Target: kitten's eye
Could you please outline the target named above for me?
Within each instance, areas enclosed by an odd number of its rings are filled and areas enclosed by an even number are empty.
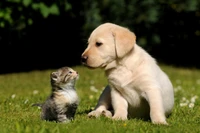
[[[72,71],[69,71],[68,74],[72,74]]]
[[[96,42],[96,46],[98,47],[102,45],[104,43],[98,42]]]

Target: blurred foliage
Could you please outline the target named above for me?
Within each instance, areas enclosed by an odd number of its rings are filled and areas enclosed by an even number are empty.
[[[27,25],[32,25],[35,20],[33,20],[34,16],[39,14],[42,15],[43,18],[47,18],[50,15],[60,15],[60,10],[59,8],[63,6],[65,7],[65,11],[67,11],[71,9],[71,4],[66,1],[46,1],[46,4],[45,1],[39,2],[41,1],[26,0],[6,0],[8,1],[1,2],[0,5],[0,17],[1,21],[0,22],[0,26],[1,28],[10,27],[10,26],[17,30],[21,30],[27,27]]]
[[[101,1],[93,1],[95,2],[89,1],[85,2],[87,6],[87,11],[92,12],[92,15],[87,12],[86,13],[85,15],[86,19],[86,29],[94,28],[101,23],[106,21],[110,21],[124,26],[128,27],[139,35],[138,42],[140,45],[148,47],[152,47],[152,45],[156,45],[161,43],[161,39],[159,33],[159,32],[163,32],[158,30],[157,27],[160,23],[161,19],[164,19],[165,15],[172,15],[175,13],[184,13],[186,14],[190,12],[194,12],[198,18],[199,20],[200,6],[200,1],[198,0],[168,0],[170,1],[162,0],[147,0],[143,1],[137,0],[103,0]],[[180,24],[185,22],[179,22],[178,19],[175,23]],[[170,19],[173,21],[174,17]],[[145,46],[148,44],[150,46]],[[198,31],[195,33],[199,33]]]
[[[47,44],[56,43],[61,45],[63,41],[68,42],[72,41],[76,38],[73,48],[70,48],[78,58],[86,45],[87,45],[87,38],[92,30],[102,23],[107,22],[111,22],[127,27],[135,33],[137,37],[137,43],[143,47],[154,56],[159,58],[164,61],[169,62],[173,62],[171,58],[167,57],[169,50],[171,56],[176,54],[176,58],[173,57],[174,63],[181,58],[183,58],[188,49],[187,44],[190,43],[191,47],[190,51],[193,51],[191,56],[197,56],[197,42],[200,42],[200,0],[147,0],[143,1],[137,0],[90,0],[84,1],[62,0],[45,0],[41,1],[37,0],[7,0],[0,3],[0,45],[18,45],[20,40],[20,45],[25,44],[29,41],[29,45],[35,45],[35,47],[40,47]],[[50,51],[54,49],[55,45],[53,45]],[[81,48],[77,53],[77,47]],[[175,53],[179,51],[178,55]],[[190,60],[188,60],[191,64]]]
[[[85,19],[85,20],[81,27],[85,34],[87,34],[97,26],[102,23],[108,21],[116,23],[130,28],[136,32],[140,33],[140,31],[153,31],[159,22],[163,15],[170,10],[176,13],[195,12],[197,18],[200,16],[200,0],[168,0],[170,1],[162,0],[147,0],[143,1],[137,0],[101,0],[90,0],[78,2],[84,9],[77,14],[74,15],[80,16],[82,15]],[[77,3],[65,0],[49,0],[51,1],[45,0],[41,1],[35,0],[8,0],[0,3],[0,28],[12,27],[17,30],[21,30],[29,25],[32,25],[36,20],[37,22],[37,17],[43,17],[44,19],[51,15],[61,15],[60,11],[61,12],[67,12],[77,5]],[[149,37],[144,34],[139,38],[138,42],[143,46],[147,45],[149,38],[154,44],[158,44],[161,42],[160,37],[158,33],[155,32]],[[196,35],[199,35],[199,31],[196,31]],[[180,24],[182,22],[177,22]],[[33,16],[37,16],[36,18]]]

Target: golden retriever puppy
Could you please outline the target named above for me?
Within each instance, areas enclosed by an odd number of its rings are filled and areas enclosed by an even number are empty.
[[[129,118],[138,118],[151,119],[152,123],[157,124],[167,124],[166,119],[167,117],[172,111],[174,103],[174,96],[173,87],[168,77],[160,68],[157,64],[154,58],[149,55],[146,51],[136,44],[136,38],[135,34],[128,29],[124,27],[115,24],[109,23],[104,23],[96,28],[91,34],[88,40],[88,46],[82,54],[82,61],[84,65],[90,68],[103,68],[107,77],[109,85],[104,89],[94,110],[87,115],[90,117],[97,117],[101,115],[104,115],[113,119],[118,120],[126,120]],[[110,112],[111,107],[113,109],[113,113]]]

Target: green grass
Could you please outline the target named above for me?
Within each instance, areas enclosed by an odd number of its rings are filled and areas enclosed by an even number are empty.
[[[132,119],[125,121],[115,121],[102,117],[95,119],[91,119],[87,117],[87,113],[94,107],[103,88],[107,83],[103,70],[98,69],[92,70],[82,66],[72,67],[80,73],[80,77],[76,84],[77,91],[81,101],[75,116],[75,120],[67,124],[43,121],[40,118],[40,108],[30,106],[34,103],[43,102],[50,93],[50,87],[49,74],[54,70],[33,71],[29,72],[8,74],[0,75],[0,133],[63,133],[65,132],[72,133],[145,133],[195,133],[200,132],[200,96],[200,74],[200,70],[194,69],[178,68],[162,65],[161,67],[169,76],[174,86],[175,96],[175,106],[172,115],[167,120],[170,125],[169,126],[159,125],[154,125],[149,121],[144,121],[136,119]],[[188,107],[192,105],[191,98],[196,99],[194,103],[194,107]]]

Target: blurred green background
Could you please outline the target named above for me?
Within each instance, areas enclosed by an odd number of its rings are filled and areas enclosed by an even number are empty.
[[[72,66],[81,64],[80,59],[81,54],[87,46],[87,40],[92,30],[102,23],[107,22],[112,22],[127,27],[135,33],[137,37],[137,44],[141,46],[149,52],[157,61],[162,63],[176,66],[200,68],[200,63],[198,59],[200,56],[199,48],[200,42],[200,0],[134,0],[89,0],[85,1],[67,0],[6,0],[0,2],[0,59],[1,57],[0,73],[4,73],[24,71],[39,69],[47,69],[56,68],[67,65]]]

